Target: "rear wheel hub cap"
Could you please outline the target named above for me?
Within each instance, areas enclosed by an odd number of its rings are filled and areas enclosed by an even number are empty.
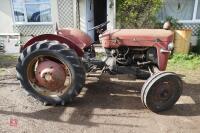
[[[53,61],[47,60],[39,63],[37,67],[35,72],[36,78],[37,81],[39,86],[43,87],[48,90],[53,91],[58,91],[64,89],[65,85],[66,75],[66,70],[65,70],[63,65],[55,62]]]

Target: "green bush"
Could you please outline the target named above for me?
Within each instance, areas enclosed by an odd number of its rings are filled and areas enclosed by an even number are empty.
[[[163,1],[164,0],[117,0],[117,27],[120,28],[153,28],[160,24],[156,17],[157,14],[162,5]]]

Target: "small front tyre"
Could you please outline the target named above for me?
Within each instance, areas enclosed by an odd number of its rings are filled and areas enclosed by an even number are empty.
[[[182,93],[182,88],[183,88],[182,84],[182,80],[174,73],[168,72],[159,72],[148,79],[143,86],[141,93],[141,99],[146,108],[147,108],[156,113],[164,111],[169,109],[173,107],[173,105],[177,102],[180,97]]]

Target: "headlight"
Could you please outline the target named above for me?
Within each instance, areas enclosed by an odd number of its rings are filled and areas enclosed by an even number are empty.
[[[172,51],[174,48],[174,43],[172,42],[168,44],[168,50]]]

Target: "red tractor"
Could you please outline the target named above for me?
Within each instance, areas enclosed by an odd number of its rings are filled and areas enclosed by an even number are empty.
[[[95,72],[100,70],[103,74],[116,75],[131,74],[138,78],[147,79],[141,90],[141,98],[144,105],[153,112],[160,112],[171,108],[177,101],[181,95],[182,91],[182,81],[175,73],[169,72],[164,72],[167,65],[169,55],[173,48],[173,32],[169,30],[159,29],[117,29],[109,31],[103,31],[104,26],[108,25],[108,21],[91,29],[92,30],[96,30],[99,34],[99,38],[102,45],[106,52],[106,58],[103,60],[97,60],[92,40],[87,34],[77,29],[65,29],[57,30],[57,34],[45,34],[34,37],[21,47],[21,53],[16,68],[17,72],[17,76],[23,88],[31,95],[45,104],[55,105],[59,104],[64,105],[72,101],[79,94],[85,83],[86,73]]]

